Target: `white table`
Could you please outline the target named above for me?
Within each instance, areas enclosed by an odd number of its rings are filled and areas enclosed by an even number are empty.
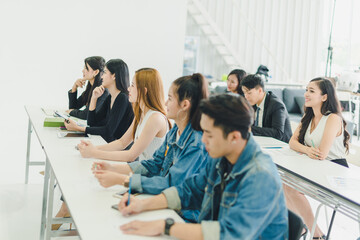
[[[359,179],[360,173],[357,169],[347,168],[326,160],[321,161],[312,159],[304,154],[300,154],[290,149],[289,145],[274,138],[260,137],[254,136],[255,139],[263,149],[267,153],[271,155],[273,160],[277,166],[280,175],[284,183],[317,200],[323,204],[330,207],[334,210],[328,232],[328,237],[330,233],[333,220],[336,212],[340,212],[360,223],[360,186],[338,187],[330,183],[329,177],[338,176],[347,179]],[[316,214],[312,233],[313,233],[319,211],[319,207]]]
[[[107,239],[144,239],[144,237],[123,235],[119,228],[119,226],[132,220],[147,220],[164,219],[168,217],[172,217],[179,222],[184,222],[174,211],[169,209],[147,212],[129,217],[124,217],[110,206],[120,201],[111,196],[123,186],[114,187],[109,189],[102,188],[94,177],[90,169],[92,164],[95,159],[88,159],[82,158],[80,154],[74,147],[81,140],[78,138],[57,138],[58,128],[43,127],[43,123],[45,115],[39,107],[32,107],[26,106],[25,108],[29,117],[29,122],[34,130],[46,156],[45,174],[43,194],[43,201],[41,227],[40,239],[50,239],[51,236],[56,236],[59,231],[55,232],[51,232],[51,224],[59,221],[53,221],[52,214],[54,183],[56,179],[68,206],[72,217],[68,222],[73,221],[79,234],[82,239],[90,240]],[[106,142],[99,136],[91,136],[90,139],[95,145],[103,144]]]

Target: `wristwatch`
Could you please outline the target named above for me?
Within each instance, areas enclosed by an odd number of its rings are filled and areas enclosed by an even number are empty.
[[[167,218],[165,221],[165,235],[170,235],[170,229],[175,223],[174,219],[172,218]]]

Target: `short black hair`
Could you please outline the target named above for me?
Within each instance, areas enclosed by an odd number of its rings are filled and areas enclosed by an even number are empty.
[[[244,97],[240,96],[236,94],[231,94],[223,94],[212,96],[208,99],[203,99],[200,104],[200,111],[214,120],[214,126],[219,126],[223,131],[225,139],[231,131],[240,131],[241,135],[243,139],[247,139],[249,135],[249,128],[253,123],[254,117],[254,113],[253,109]]]
[[[265,91],[264,82],[260,75],[256,74],[251,74],[253,75],[247,75],[241,82],[241,86],[245,87],[250,90],[254,88],[262,87],[261,88]]]

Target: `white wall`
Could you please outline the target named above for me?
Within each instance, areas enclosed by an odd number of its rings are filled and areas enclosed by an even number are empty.
[[[186,1],[182,0],[111,0],[99,1],[91,0],[63,1],[41,0],[0,0],[0,82],[2,86],[0,96],[0,106],[1,110],[0,121],[0,157],[1,161],[0,172],[0,182],[23,182],[26,150],[27,117],[23,105],[56,106],[67,108],[67,93],[76,79],[82,76],[83,61],[86,57],[94,55],[101,55],[107,60],[114,58],[121,58],[128,64],[132,78],[135,70],[144,67],[153,67],[158,69],[163,78],[166,93],[172,81],[181,75],[182,71],[184,37],[185,33]]]
[[[332,1],[296,0],[225,0],[221,1],[215,0],[199,0],[226,38],[230,43],[235,53],[243,61],[237,64],[249,73],[255,73],[260,64],[266,65],[270,70],[273,77],[272,82],[306,82],[320,74],[324,74],[324,70],[320,64],[321,59],[326,52],[327,44],[322,44],[321,40],[325,32],[328,37],[328,29],[323,29],[323,22],[328,20],[323,18],[324,13],[332,9],[325,7]],[[198,27],[190,17],[188,21],[187,35],[200,36],[200,60],[198,71],[212,75],[219,80],[223,74],[227,74],[232,70],[230,66],[225,65],[220,56],[208,40],[206,35]]]

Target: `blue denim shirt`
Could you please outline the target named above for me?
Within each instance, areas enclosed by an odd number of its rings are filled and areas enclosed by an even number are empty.
[[[153,194],[159,194],[164,190],[172,186],[181,184],[186,178],[198,173],[203,168],[206,166],[207,153],[204,146],[201,141],[202,136],[202,132],[194,130],[189,123],[185,128],[178,141],[176,141],[176,137],[178,129],[176,125],[168,132],[164,141],[160,148],[156,150],[152,159],[128,163],[134,173],[132,177],[132,189],[137,192]],[[196,222],[198,218],[199,210],[184,210],[180,212],[186,220],[192,222]]]
[[[183,184],[178,186],[167,189],[163,192],[167,199],[168,207],[174,209],[201,209],[199,220],[201,224],[204,239],[266,239],[279,240],[288,238],[288,215],[283,192],[282,185],[277,169],[270,156],[262,152],[260,148],[251,135],[248,140],[247,144],[242,153],[233,167],[229,175],[225,178],[226,184],[221,200],[219,211],[218,220],[214,221],[213,215],[215,209],[220,205],[214,201],[214,193],[220,186],[221,176],[220,161],[228,161],[224,158],[214,159],[208,157],[207,166],[197,175],[185,180]]]

